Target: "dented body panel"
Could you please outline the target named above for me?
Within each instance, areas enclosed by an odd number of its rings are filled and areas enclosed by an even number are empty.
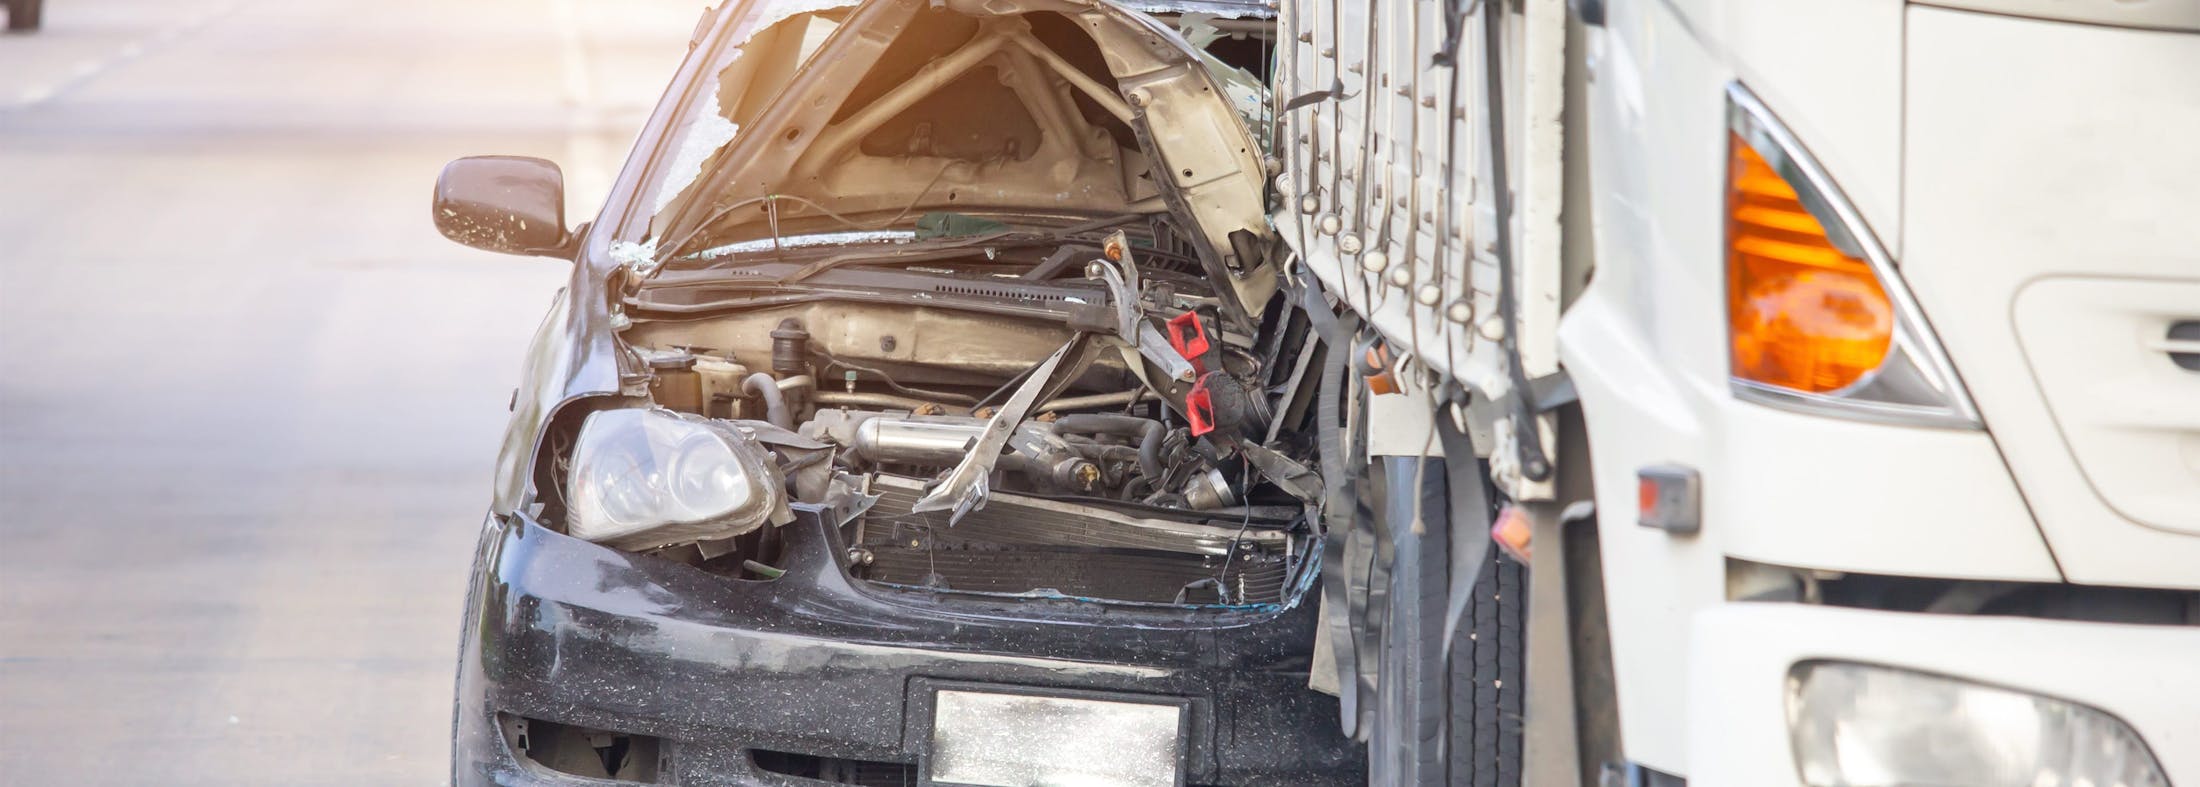
[[[794,784],[755,765],[750,750],[801,752],[862,761],[914,763],[926,753],[918,719],[904,714],[905,702],[926,681],[1063,688],[1134,695],[1193,697],[1188,777],[1196,783],[1310,786],[1359,784],[1366,768],[1357,751],[1336,741],[1334,698],[1306,692],[1303,641],[1311,639],[1312,609],[1234,615],[1234,624],[1218,628],[1204,614],[1154,610],[1099,635],[1091,626],[1047,624],[1047,609],[1007,604],[992,612],[938,606],[914,595],[867,592],[836,567],[832,554],[846,547],[807,509],[788,527],[792,556],[786,576],[770,582],[730,582],[689,568],[618,552],[558,534],[524,519],[490,519],[482,536],[461,663],[455,763],[459,784],[578,784],[515,759],[495,717],[498,712],[660,737],[670,746],[670,785]]]

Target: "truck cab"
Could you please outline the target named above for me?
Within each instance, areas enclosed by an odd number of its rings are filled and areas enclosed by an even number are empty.
[[[1363,461],[1470,462],[1495,493],[1489,521],[1418,513],[1456,554],[1517,532],[1530,577],[1521,774],[1525,783],[1876,784],[1909,783],[2165,784],[2200,780],[2200,536],[2200,187],[2200,4],[2009,0],[1399,3],[1305,0],[1279,10],[1275,140],[1281,195],[1272,218],[1311,288],[1388,353],[1374,373],[1406,380],[1396,395],[1369,390],[1364,429],[1375,436],[1455,424],[1468,441],[1371,439]],[[1389,666],[1377,647],[1348,658]]]

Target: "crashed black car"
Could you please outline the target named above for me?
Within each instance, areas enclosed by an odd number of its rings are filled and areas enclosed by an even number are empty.
[[[527,356],[469,594],[456,698],[454,784],[1360,785],[1369,778],[1367,746],[1346,732],[1320,621],[1323,480],[1313,419],[1322,343],[1287,282],[1286,254],[1271,235],[1262,132],[1265,9],[1221,2],[1137,8],[1090,0],[748,0],[711,12],[598,218],[569,231],[556,166],[536,159],[485,157],[453,161],[436,185],[435,222],[449,238],[484,249],[571,258],[576,267]]]

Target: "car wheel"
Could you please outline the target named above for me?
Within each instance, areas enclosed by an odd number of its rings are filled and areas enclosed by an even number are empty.
[[[9,0],[7,4],[8,12],[8,20],[7,29],[11,31],[24,32],[35,30],[41,25],[42,0]]]

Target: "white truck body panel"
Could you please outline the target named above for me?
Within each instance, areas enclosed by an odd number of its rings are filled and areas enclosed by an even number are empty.
[[[2047,691],[2123,715],[2159,753],[2194,734],[2188,706],[2196,691],[2139,678],[2073,677],[2124,658],[2200,662],[2200,641],[2189,631],[2030,620],[1986,621],[1728,603],[1723,580],[1729,557],[1797,567],[1894,575],[2196,587],[2200,566],[2192,538],[2113,519],[2049,421],[2040,379],[2028,368],[2012,316],[2024,283],[2061,272],[2141,276],[2158,283],[2200,273],[2200,195],[2193,102],[2200,44],[2171,35],[1909,8],[1907,104],[1902,102],[1902,6],[1890,3],[1821,3],[1785,16],[1758,4],[1612,3],[1606,31],[1588,36],[1597,272],[1559,331],[1564,364],[1580,390],[1594,457],[1621,733],[1629,759],[1706,784],[1770,784],[1794,779],[1780,704],[1785,670],[1797,657],[1844,655]],[[1723,296],[1724,84],[1737,79],[1755,91],[1830,171],[1888,247],[1986,416],[1987,432],[1894,427],[1770,411],[1729,395]],[[1636,468],[1664,461],[1698,468],[1703,480],[1704,530],[1692,539],[1629,526]],[[2195,375],[2171,368],[2156,349],[2148,377],[2115,376],[2130,419],[2191,441],[2200,395],[2184,395]],[[2058,339],[2129,328],[2112,351],[2130,367],[2180,306],[2167,284],[2136,302],[2140,315]],[[2119,474],[2148,474],[2158,495],[2194,494],[2193,449],[2179,456],[2109,451]],[[1940,41],[1940,14],[2025,32]],[[1997,647],[1952,644],[1971,626],[1996,634]],[[1732,616],[1768,624],[1749,630],[1716,628]],[[1821,614],[1846,622],[1840,629],[1812,630]],[[2141,640],[2157,650],[2143,656],[2120,655]],[[2200,300],[2182,301],[2185,319],[2200,318]],[[2175,780],[2195,764],[2166,758]],[[2007,658],[2020,643],[2045,657]]]
[[[1717,4],[1701,41],[1804,142],[1822,165],[1835,174],[1843,192],[1871,226],[1890,255],[1901,260],[1902,78],[1902,2],[1898,0],[1756,0]]]
[[[1910,10],[1906,247],[1901,266],[2006,456],[2068,579],[2081,583],[2200,588],[2200,373],[2175,368],[2159,345],[2172,322],[2200,318],[2200,33],[2126,29],[1920,7]]]
[[[1604,526],[1600,530],[1622,738],[1631,759],[1669,772],[1690,775],[1688,727],[1673,720],[1703,696],[1690,679],[1688,639],[1696,615],[1726,605],[1725,562],[1731,556],[1796,567],[1932,576],[2053,581],[2060,577],[1990,437],[1982,432],[1894,427],[1795,414],[1736,400],[1729,392],[1722,260],[1726,83],[1737,78],[1713,49],[1659,3],[1613,4],[1608,34],[1589,38],[1595,68],[1590,113],[1598,259],[1597,275],[1566,314],[1560,333],[1562,357],[1583,399]],[[1697,468],[1703,479],[1705,529],[1692,539],[1632,526],[1637,468],[1664,462]]]

